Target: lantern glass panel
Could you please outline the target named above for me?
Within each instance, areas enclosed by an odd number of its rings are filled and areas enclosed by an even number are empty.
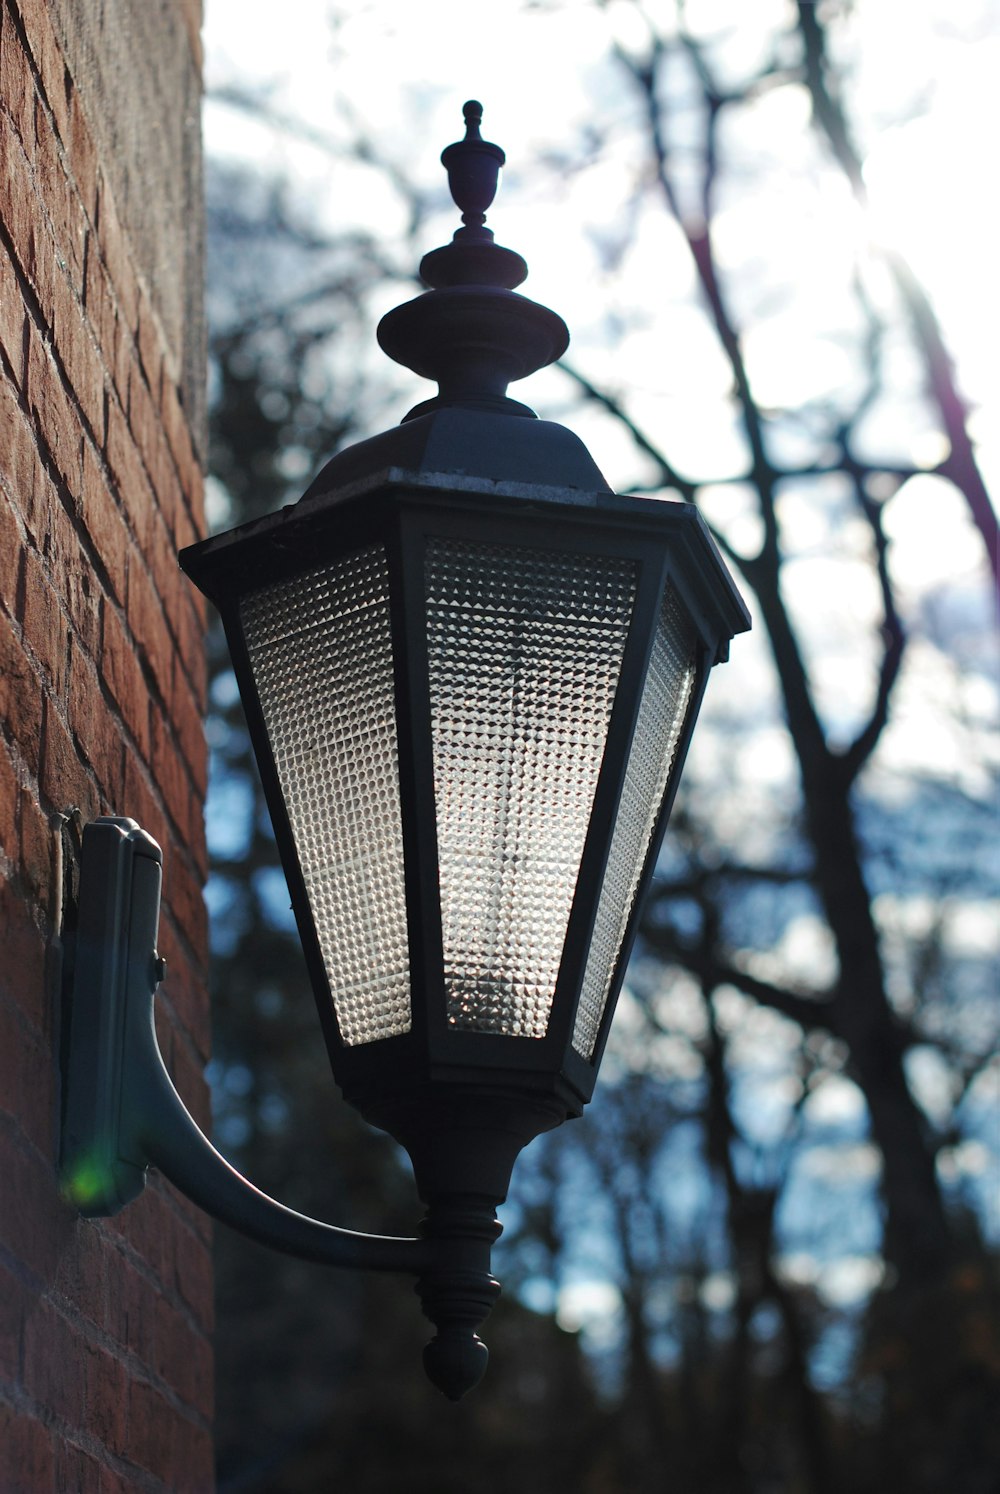
[[[592,1058],[621,951],[693,693],[696,673],[697,637],[691,620],[675,589],[668,584],[663,597],[614,830],[574,1027],[573,1048],[584,1059]]]
[[[447,1017],[452,1027],[535,1039],[545,1036],[636,593],[636,563],[615,557],[432,538],[426,557],[427,636]]]
[[[378,545],[244,596],[241,611],[248,653],[343,1042],[353,1046],[403,1033],[411,1027],[410,978],[406,915],[388,575],[384,550]]]

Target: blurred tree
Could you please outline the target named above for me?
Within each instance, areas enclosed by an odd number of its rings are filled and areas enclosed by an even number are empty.
[[[924,522],[958,529],[964,505],[994,564],[997,528],[935,307],[899,251],[878,251],[863,236],[819,265],[738,241],[792,185],[806,210],[837,192],[838,173],[864,208],[864,159],[849,112],[861,4],[774,6],[741,50],[729,26],[674,7],[597,0],[621,81],[615,111],[549,166],[555,190],[570,193],[625,127],[636,172],[590,229],[596,260],[617,296],[614,378],[597,334],[562,369],[576,397],[630,445],[637,489],[698,502],[752,598],[757,632],[744,654],[747,684],[714,683],[591,1117],[533,1146],[520,1166],[509,1212],[505,1304],[489,1334],[499,1362],[478,1402],[432,1414],[413,1369],[423,1332],[408,1285],[345,1279],[267,1255],[219,1230],[220,1488],[310,1491],[340,1479],[370,1489],[547,1489],[874,1494],[892,1481],[913,1490],[991,1491],[999,1452],[989,1403],[1000,1387],[995,1239],[981,1228],[990,1200],[977,1189],[997,1095],[995,961],[970,914],[994,894],[995,773],[983,700],[989,604],[946,578],[916,590],[897,561]],[[394,373],[367,365],[373,295],[415,265],[429,199],[386,165],[406,223],[405,243],[389,251],[356,234],[331,238],[263,180],[216,174],[210,199],[214,296],[212,463],[229,523],[293,498],[332,449],[393,421]],[[391,1144],[362,1128],[333,1098],[223,650],[215,640],[212,702],[217,1123],[223,1146],[247,1153],[260,1186],[321,1217],[407,1232],[418,1206]],[[696,369],[723,370],[732,429],[719,417],[718,446],[743,455],[726,466],[706,439],[702,470],[685,470],[654,433],[655,392],[629,374],[621,325],[663,337],[674,307],[624,304],[633,260],[646,242],[682,247],[695,274]],[[760,112],[808,100],[813,131],[760,130]],[[902,745],[907,721],[934,722],[953,764]],[[845,352],[843,376],[805,378],[820,342]],[[915,461],[907,435],[915,417],[940,440],[933,463]],[[768,339],[804,372],[800,387],[769,375]],[[605,1283],[604,1311],[574,1317],[567,1305]],[[376,146],[356,132],[354,156],[378,168]]]

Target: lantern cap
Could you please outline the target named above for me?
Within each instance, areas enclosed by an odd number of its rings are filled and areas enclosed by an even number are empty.
[[[534,410],[506,396],[507,385],[561,358],[569,344],[567,326],[557,314],[513,291],[527,277],[527,265],[520,255],[495,243],[493,232],[485,226],[485,215],[495,196],[505,152],[481,136],[482,105],[473,99],[464,105],[466,136],[441,153],[453,199],[464,220],[449,244],[424,255],[419,273],[430,291],[390,311],[377,327],[379,344],[389,357],[439,384],[438,396],[417,406],[404,418],[411,420],[434,410],[457,406],[492,413],[536,419]]]
[[[425,481],[435,478],[446,485],[481,486],[485,493],[514,483],[587,493],[612,491],[583,442],[574,433],[557,423],[484,412],[478,409],[440,407],[341,451],[322,468],[300,501],[304,506],[334,491],[343,494],[370,487],[373,479],[393,471],[404,470],[412,480]]]

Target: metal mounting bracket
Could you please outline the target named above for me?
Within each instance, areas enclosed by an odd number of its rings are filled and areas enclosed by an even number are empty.
[[[492,1208],[444,1203],[431,1207],[419,1237],[384,1237],[345,1230],[301,1215],[264,1194],[232,1167],[202,1133],[175,1089],[159,1052],[153,1015],[154,997],[165,970],[157,948],[163,853],[157,843],[131,819],[105,816],[86,826],[83,837],[79,907],[64,1084],[61,1172],[64,1194],[82,1214],[93,1217],[116,1214],[144,1190],[147,1166],[154,1165],[183,1193],[211,1215],[264,1245],[326,1265],[414,1274],[425,1313],[439,1330],[424,1354],[431,1379],[454,1400],[481,1377],[488,1355],[474,1330],[489,1311],[500,1289],[490,1272],[490,1247],[499,1231]]]

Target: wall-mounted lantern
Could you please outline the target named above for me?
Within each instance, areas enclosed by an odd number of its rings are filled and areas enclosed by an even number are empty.
[[[690,505],[614,496],[579,440],[506,396],[507,385],[562,356],[569,336],[557,315],[514,292],[527,267],[483,226],[504,155],[479,135],[480,105],[465,105],[466,137],[442,155],[464,226],[420,264],[429,291],[385,316],[377,333],[384,351],[440,386],[396,428],[335,456],[296,505],[184,550],[180,564],[221,611],[336,1080],[350,1103],[406,1147],[427,1212],[419,1238],[398,1241],[348,1233],[297,1215],[259,1193],[214,1151],[184,1109],[161,1064],[152,1021],[160,850],[131,820],[99,820],[85,832],[64,1148],[67,1185],[85,1213],[111,1213],[137,1195],[150,1162],[213,1215],[276,1247],[333,1264],[412,1272],[437,1336],[424,1353],[429,1376],[454,1399],[481,1377],[488,1353],[474,1332],[498,1293],[489,1253],[515,1157],[531,1138],[580,1113],[590,1098],[637,923],[709,671],[750,620],[698,513]]]

